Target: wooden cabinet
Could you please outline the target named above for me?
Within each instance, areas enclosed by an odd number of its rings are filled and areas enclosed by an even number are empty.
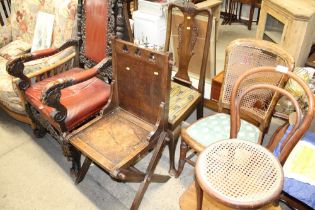
[[[315,0],[263,0],[261,10],[259,23],[257,31],[256,38],[261,39],[268,40],[279,44],[291,54],[294,58],[297,66],[304,66],[308,57],[312,44],[315,43]]]

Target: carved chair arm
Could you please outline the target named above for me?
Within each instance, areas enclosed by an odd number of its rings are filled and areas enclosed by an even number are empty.
[[[71,86],[85,81],[95,76],[103,70],[103,68],[106,68],[111,65],[111,58],[105,58],[98,64],[94,67],[92,68],[75,74],[70,77],[62,78],[60,78],[47,84],[43,90],[42,91],[41,98],[41,102],[46,105],[54,108],[55,109],[53,113],[52,112],[52,117],[56,122],[61,123],[66,119],[67,114],[67,110],[65,106],[60,103],[61,94],[61,90],[63,89]]]
[[[30,81],[28,77],[24,74],[24,63],[30,61],[50,56],[58,53],[72,46],[78,46],[79,40],[69,40],[60,47],[58,48],[50,48],[29,53],[20,56],[12,60],[7,63],[6,69],[8,73],[9,74],[20,79],[20,80],[18,84],[20,89],[25,90],[30,86]]]

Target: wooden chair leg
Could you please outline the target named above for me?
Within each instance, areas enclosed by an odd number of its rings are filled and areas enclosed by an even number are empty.
[[[258,8],[257,18],[256,25],[258,25],[260,14],[260,8]]]
[[[169,158],[170,163],[169,174],[172,176],[176,176],[177,170],[176,172],[175,163],[175,154],[176,148],[180,133],[181,127],[182,126],[178,126],[174,131],[168,131],[168,135],[170,139],[169,140]]]
[[[187,144],[182,140],[181,139],[180,152],[180,156],[178,166],[177,175],[176,173],[176,178],[179,177],[179,176],[182,172],[186,161],[186,157],[188,150],[189,149]]]
[[[32,122],[33,134],[34,134],[36,138],[42,138],[46,135],[47,131],[46,128],[45,128],[41,125],[39,121],[34,115],[32,111],[31,105],[27,104],[26,103],[25,108],[26,112],[29,117],[30,118]]]
[[[197,199],[197,203],[196,207],[197,205],[197,210],[201,210],[202,208],[203,196],[203,192],[197,180],[195,180],[196,195]]]
[[[203,100],[197,105],[197,119],[199,119],[203,118],[203,110],[204,106],[202,105],[204,105]]]
[[[239,18],[237,19],[241,20],[242,8],[243,5],[244,4],[240,3],[239,16]]]
[[[251,30],[252,23],[253,19],[253,17],[255,6],[255,0],[253,0],[251,4],[249,18],[248,26],[248,30]]]
[[[72,166],[70,170],[71,177],[72,176],[76,178],[78,176],[81,166],[81,153],[71,145],[69,145],[69,148],[71,156]]]
[[[157,144],[154,150],[154,152],[151,159],[146,171],[146,175],[144,180],[141,184],[138,190],[134,200],[130,209],[133,210],[139,209],[138,208],[139,206],[151,180],[153,174],[157,164],[161,156],[166,143],[166,139],[167,135],[166,132],[162,132],[158,140]]]
[[[86,157],[82,166],[75,181],[75,184],[79,184],[84,178],[92,162],[92,160],[87,157]]]

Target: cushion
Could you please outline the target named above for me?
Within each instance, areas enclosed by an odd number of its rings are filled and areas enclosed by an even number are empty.
[[[283,191],[284,191],[293,197],[301,201],[314,209],[315,207],[315,169],[314,161],[315,157],[315,134],[308,131],[297,144],[291,152],[286,161],[284,165],[284,174],[285,178]],[[280,153],[280,148],[289,132],[290,132],[294,126],[290,125],[274,151],[275,156],[279,157]]]
[[[110,95],[110,86],[101,80],[95,77],[94,77],[86,81],[66,88],[61,91],[61,102],[67,109],[67,117],[65,121],[66,127],[69,131],[74,128],[85,119],[101,110],[101,109],[107,102]],[[36,83],[29,88],[25,92],[27,100],[49,120],[53,126],[57,127],[57,125],[51,117],[51,115],[53,108],[45,105],[40,101],[42,91],[49,82],[54,81],[59,78],[70,77],[74,74],[84,70],[79,68],[75,68],[65,72],[41,81]]]
[[[15,40],[6,45],[0,49],[0,56],[8,60],[11,60],[18,56],[23,54],[27,52],[31,49],[31,45],[28,43],[21,40]]]
[[[174,82],[171,82],[170,104],[169,107],[169,120],[168,118],[169,123],[173,124],[177,123],[176,122],[182,115],[186,111],[197,101],[200,96],[200,93],[196,91],[182,85],[178,84]]]
[[[212,115],[201,119],[197,121],[187,128],[187,132],[190,137],[205,147],[217,141],[221,140],[230,139],[230,115],[222,113]],[[238,139],[247,140],[256,143],[258,142],[260,135],[260,130],[255,126],[241,119],[241,127],[237,137]]]
[[[8,60],[0,56],[0,103],[9,109],[19,113],[24,114],[24,109],[18,96],[14,89],[14,87],[12,81],[12,76],[7,73],[6,70],[6,64]]]

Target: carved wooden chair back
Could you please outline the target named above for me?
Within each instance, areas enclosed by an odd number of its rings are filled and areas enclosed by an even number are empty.
[[[168,82],[170,78],[170,71],[167,71],[168,67],[164,65],[168,62],[168,58],[163,55],[153,51],[142,50],[132,45],[127,45],[127,42],[119,41],[114,40],[113,59],[113,63],[115,86],[116,91],[114,92],[115,96],[114,99],[119,107],[127,111],[152,124],[156,123],[160,113],[160,108],[161,102],[165,103],[165,107],[169,102],[169,97],[170,83]],[[168,108],[164,113],[163,121],[167,122]],[[133,60],[129,58],[137,56],[138,60]]]
[[[225,71],[223,83],[221,90],[219,102],[219,111],[228,110],[230,109],[230,101],[232,88],[235,82],[243,72],[256,67],[263,66],[273,66],[282,65],[292,71],[294,66],[294,60],[285,50],[273,43],[262,40],[240,39],[234,41],[227,47],[225,55],[225,65],[224,67]],[[263,133],[269,126],[273,110],[276,104],[279,95],[265,90],[260,90],[246,96],[241,105],[242,109],[242,117],[258,126]],[[253,84],[259,82],[276,85],[282,87],[286,81],[286,78],[282,75],[278,75],[274,76],[267,73],[262,73],[260,74],[256,74],[246,79],[240,87],[239,94],[243,92],[244,89]]]
[[[211,10],[207,9],[197,9],[193,3],[189,2],[183,4],[171,3],[168,8],[168,15],[167,30],[165,46],[165,51],[169,50],[171,35],[172,31],[173,13],[174,11],[178,12],[179,10],[183,16],[183,22],[179,24],[178,29],[178,50],[177,48],[178,56],[178,70],[176,74],[173,78],[173,81],[177,82],[183,85],[190,87],[191,85],[191,81],[188,74],[189,66],[192,56],[194,56],[194,51],[197,39],[203,34],[205,36],[205,40],[203,50],[203,54],[197,56],[202,56],[201,65],[199,75],[199,79],[198,90],[203,96],[206,70],[209,51],[211,31],[212,25],[212,14]],[[201,29],[196,23],[196,18],[201,17],[199,16],[204,15],[207,19],[207,26],[205,30]]]
[[[213,16],[210,9],[197,9],[195,5],[191,2],[185,2],[183,3],[170,3],[168,7],[168,13],[167,28],[165,46],[165,51],[169,51],[171,39],[171,35],[177,33],[173,30],[177,30],[178,36],[178,41],[177,45],[174,37],[173,48],[177,47],[177,52],[178,64],[177,72],[173,78],[171,85],[171,93],[169,117],[169,130],[172,134],[170,144],[170,172],[175,175],[174,157],[176,146],[178,140],[181,122],[189,117],[192,112],[197,108],[197,119],[203,117],[203,102],[205,79],[209,50]],[[198,88],[193,87],[188,72],[193,70],[189,68],[195,67],[192,61],[192,57],[194,56],[194,52],[199,50],[195,48],[198,45],[197,40],[201,40],[204,39],[203,46],[201,53],[197,55],[202,58],[200,60],[201,65],[199,70],[198,66],[196,69],[199,76]],[[199,18],[205,19],[206,25],[204,29],[197,24]],[[176,20],[179,14],[182,15],[180,21],[183,21],[177,26]]]
[[[0,26],[2,26],[6,25],[6,22],[8,21],[10,20],[8,20],[11,13],[11,1],[9,0],[0,0]]]
[[[132,40],[132,38],[126,30],[130,30],[129,27],[129,23],[126,22],[128,18],[123,18],[122,13],[128,8],[125,8],[121,0],[112,1],[108,0],[79,0],[78,9],[78,34],[80,41],[80,64],[88,68],[94,66],[102,60],[103,58],[111,56],[112,53],[110,39],[111,41],[111,35],[115,35],[126,40]]]

